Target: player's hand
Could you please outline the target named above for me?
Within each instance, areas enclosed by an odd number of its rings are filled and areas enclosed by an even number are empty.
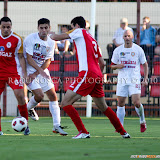
[[[142,31],[146,30],[146,24],[143,24],[142,27]]]
[[[53,39],[54,39],[55,32],[51,31],[49,34],[50,38]]]
[[[117,64],[117,69],[121,69],[125,67],[124,64]]]
[[[49,75],[46,74],[43,69],[40,69],[39,72],[40,75],[41,73],[42,77],[49,79],[50,78]]]
[[[143,87],[148,86],[148,82],[147,79],[143,79],[143,81],[141,83]]]
[[[151,44],[146,44],[147,47],[151,47]]]

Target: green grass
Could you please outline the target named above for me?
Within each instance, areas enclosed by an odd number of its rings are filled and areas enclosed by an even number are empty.
[[[0,160],[129,160],[131,155],[160,155],[160,118],[151,118],[147,119],[147,129],[145,133],[140,133],[139,122],[139,118],[125,118],[125,128],[132,138],[130,139],[123,139],[119,134],[114,132],[114,129],[110,123],[108,119],[102,117],[88,118],[82,118],[85,125],[91,135],[91,139],[80,139],[76,140],[70,139],[78,133],[72,121],[68,118],[62,118],[62,126],[68,126],[69,128],[65,130],[70,134],[67,136],[61,136],[57,134],[52,133],[52,118],[43,118],[41,117],[39,121],[35,121],[29,120],[30,130],[31,128],[31,133],[29,136],[25,136],[21,133],[15,132],[11,127],[11,121],[14,117],[8,117],[6,118],[2,118],[2,127],[4,134],[3,136],[0,136]]]

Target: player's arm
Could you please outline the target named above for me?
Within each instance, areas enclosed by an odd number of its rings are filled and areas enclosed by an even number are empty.
[[[124,68],[124,64],[114,64],[112,61],[111,65],[111,69],[116,70],[116,69],[120,69]]]
[[[41,74],[43,77],[48,78],[50,77],[45,73],[43,69],[37,65],[35,61],[33,60],[32,55],[31,55],[27,53],[27,60],[29,65],[30,65],[37,70],[38,74]]]
[[[27,77],[26,64],[26,62],[23,54],[22,53],[18,53],[18,56],[20,64],[22,69],[23,75],[22,75],[25,79]]]
[[[51,58],[49,59],[48,59],[43,63],[44,64],[40,67],[44,70],[49,67],[49,66],[51,62]],[[36,72],[32,73],[35,74],[36,77],[39,73],[37,70]]]
[[[147,86],[148,84],[148,63],[146,61],[143,65],[144,71],[144,82],[143,80],[142,85]]]
[[[50,37],[52,39],[57,41],[58,40],[70,39],[69,35],[66,33],[59,34],[55,34],[55,32],[51,32]]]
[[[105,64],[103,58],[101,57],[99,57],[98,62],[99,60],[99,64],[101,71],[102,72],[103,72]]]

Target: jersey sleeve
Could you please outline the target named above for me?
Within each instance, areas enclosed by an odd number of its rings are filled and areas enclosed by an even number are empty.
[[[32,38],[29,36],[27,37],[26,38],[24,41],[25,53],[27,53],[32,56],[33,56],[33,47],[34,47],[32,43]]]
[[[115,49],[112,56],[111,62],[115,63],[113,64],[118,64],[119,62],[118,50],[116,49]]]
[[[23,54],[23,41],[22,37],[17,34],[18,33],[13,32],[15,35],[19,37],[18,46],[17,44],[18,52],[19,54]]]
[[[141,57],[139,57],[141,65],[142,63],[143,65],[146,61],[146,57],[144,52],[142,48],[140,46],[139,52],[140,50],[140,55],[139,56]]]
[[[72,30],[68,32],[69,37],[73,40],[75,40],[75,39],[83,37],[83,35],[82,30],[78,28],[79,29]]]
[[[55,41],[51,41],[53,42],[50,44],[50,49],[46,57],[45,56],[45,60],[50,59],[51,58],[53,62],[54,58],[52,57],[54,57],[54,53],[55,45]]]

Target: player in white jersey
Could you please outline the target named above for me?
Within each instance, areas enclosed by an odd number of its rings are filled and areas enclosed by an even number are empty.
[[[37,114],[34,109],[37,104],[42,101],[43,97],[44,97],[44,93],[46,93],[49,99],[49,109],[52,115],[53,121],[53,132],[55,133],[59,133],[62,135],[67,135],[67,133],[63,131],[63,130],[60,125],[60,109],[58,103],[57,96],[55,90],[54,85],[51,79],[49,72],[47,68],[49,67],[51,60],[51,59],[54,55],[54,51],[55,43],[48,35],[50,31],[50,22],[47,18],[43,18],[39,20],[38,21],[38,31],[37,33],[33,33],[26,37],[24,41],[24,52],[27,63],[27,71],[28,79],[27,77],[28,82],[26,82],[29,88],[32,92],[34,94],[27,105],[27,108],[29,112],[29,116],[34,120],[38,120],[39,118]]]
[[[146,130],[146,123],[145,119],[143,106],[140,101],[141,87],[141,85],[140,64],[142,64],[144,68],[144,79],[142,82],[142,86],[147,86],[148,72],[148,66],[144,52],[142,48],[132,42],[133,37],[133,33],[131,31],[127,30],[128,31],[125,31],[123,36],[125,43],[115,49],[111,60],[112,61],[111,68],[114,69],[119,69],[118,76],[117,89],[116,94],[118,97],[117,115],[120,120],[123,126],[125,114],[125,101],[128,96],[132,96],[132,101],[135,107],[135,109],[140,118],[140,131],[143,132]]]

